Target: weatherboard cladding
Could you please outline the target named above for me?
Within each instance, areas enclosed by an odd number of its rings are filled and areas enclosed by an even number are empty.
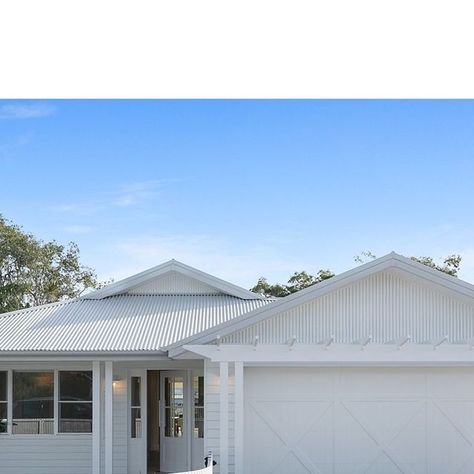
[[[0,315],[0,352],[33,351],[76,352],[123,352],[156,351],[163,347],[253,310],[267,304],[269,300],[257,299],[246,300],[226,295],[119,295],[98,300],[78,299]]]
[[[412,337],[413,342],[420,343],[433,340],[447,335],[450,342],[465,342],[474,337],[474,301],[457,297],[433,285],[427,284],[418,279],[408,277],[405,273],[391,270],[375,274],[340,289],[331,292],[238,331],[222,338],[221,343],[240,344],[250,344],[257,335],[261,344],[286,343],[294,334],[298,343],[316,344],[334,334],[336,343],[351,343],[370,335],[374,343],[385,343],[408,335]]]

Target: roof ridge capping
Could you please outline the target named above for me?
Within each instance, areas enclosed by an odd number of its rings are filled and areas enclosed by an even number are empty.
[[[231,296],[246,300],[257,299],[263,299],[264,296],[250,291],[231,283],[173,259],[164,263],[141,272],[116,282],[112,283],[101,289],[89,293],[80,297],[83,299],[100,299],[124,293],[166,274],[166,273],[174,271],[186,277],[191,278],[215,288],[220,291]]]
[[[403,270],[425,280],[430,281],[470,299],[474,302],[474,285],[464,281],[392,251],[386,255],[364,264],[351,269],[324,281],[279,299],[271,304],[259,308],[190,337],[177,342],[161,349],[169,352],[169,356],[173,357],[185,351],[182,346],[193,343],[202,344],[208,343],[215,339],[216,335],[223,337],[236,331],[243,329],[271,316],[286,310],[337,289],[345,286],[359,279],[368,277],[376,273],[392,268]]]

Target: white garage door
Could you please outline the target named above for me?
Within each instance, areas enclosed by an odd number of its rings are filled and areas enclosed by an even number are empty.
[[[427,474],[474,473],[474,368],[413,368],[346,368],[342,369],[322,368],[246,368],[245,373],[245,474],[355,473],[385,474],[400,473]]]

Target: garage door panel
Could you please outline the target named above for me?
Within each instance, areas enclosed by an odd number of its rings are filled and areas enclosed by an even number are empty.
[[[290,370],[285,370],[285,376],[284,380],[280,380],[281,369],[277,368],[268,367],[263,370],[259,368],[251,369],[246,368],[246,395],[251,398],[255,394],[260,398],[263,393],[267,393],[271,396],[280,397],[285,400],[289,394],[292,398],[296,395],[304,397],[304,393],[319,394],[319,398],[324,398],[325,395],[333,396],[335,379],[331,370],[324,370],[313,373],[308,377],[308,369],[295,367]],[[297,392],[295,392],[295,387],[298,387]]]
[[[334,412],[332,404],[322,415],[307,433],[301,433],[298,444],[300,451],[306,453],[310,461],[318,473],[328,474],[333,472],[334,446],[332,433],[333,427],[333,420]]]
[[[417,400],[390,400],[368,399],[366,400],[347,400],[342,402],[342,406],[355,418],[363,430],[380,445],[389,444],[400,434],[406,436],[411,433],[411,423],[415,417],[418,419],[420,414],[424,417],[425,403]]]
[[[428,407],[429,425],[430,436],[428,438],[428,457],[430,464],[430,471],[434,473],[458,472],[472,456],[472,446],[471,441],[453,418],[444,410],[440,408],[438,402],[434,402]],[[461,411],[461,406],[456,411]],[[448,403],[444,402],[445,408]]]
[[[370,465],[373,460],[378,456],[379,452],[378,445],[353,415],[345,407],[341,402],[335,405],[335,411],[334,430],[333,434],[334,438],[335,454],[334,459],[336,466],[336,472],[342,474],[353,472],[354,473],[364,472]]]
[[[284,439],[288,443],[294,444],[300,440],[306,433],[310,432],[313,427],[319,420],[331,407],[332,403],[327,401],[310,401],[290,400],[266,401],[255,401],[253,404],[254,409],[263,422],[267,423],[274,431],[278,432]],[[280,432],[279,427],[285,427],[284,432]]]
[[[426,379],[424,369],[413,369],[409,372],[403,368],[390,368],[388,373],[386,368],[341,368],[336,370],[332,369],[335,380],[335,392],[341,394],[365,396],[366,395],[372,397],[377,395],[398,396],[406,397],[415,396],[415,397],[422,396],[426,393]]]
[[[256,409],[252,403],[247,403],[245,407],[245,420],[252,420],[248,422],[248,429],[252,430],[250,436],[245,436],[244,443],[244,449],[246,456],[250,459],[249,463],[254,471],[259,473],[272,472],[269,468],[275,468],[284,461],[288,453],[285,444],[274,428],[261,418],[260,412]]]
[[[457,474],[472,474],[474,471],[474,460],[472,456],[471,458],[467,460],[464,464],[457,472]]]
[[[271,461],[261,467],[261,472],[268,472],[275,473],[280,472],[281,466],[288,463],[288,456],[298,459],[304,468],[310,472],[327,472],[327,468],[322,471],[316,466],[332,464],[332,455],[328,448],[332,449],[331,438],[327,436],[327,431],[332,425],[331,409],[332,403],[326,400],[318,401],[284,399],[272,400],[251,400],[247,402],[249,416],[253,417],[254,423],[259,425],[255,432],[259,434],[257,439],[262,440],[258,445],[252,444],[248,448],[252,451],[258,449],[254,454],[255,459],[260,458],[263,453],[261,447],[265,453],[271,450]],[[311,439],[311,445],[306,448],[305,443],[307,439]],[[279,459],[282,452],[284,455],[283,459]]]
[[[472,369],[461,368],[439,369],[432,369],[427,369],[427,392],[432,396],[438,398],[452,397],[461,398],[466,398],[466,394],[474,394],[474,379]],[[466,376],[467,372],[471,374],[470,376]]]
[[[370,473],[445,474],[474,472],[473,448],[474,442],[474,370],[468,368],[452,369],[329,369],[295,369],[289,368],[273,369],[245,368],[245,474],[285,474],[302,472],[344,474]],[[453,380],[453,391],[448,389]],[[329,387],[319,387],[326,382]]]
[[[450,399],[452,400],[439,399],[433,400],[433,403],[436,408],[443,413],[446,418],[450,420],[453,425],[470,444],[474,446],[474,401],[464,399]]]
[[[301,459],[301,456],[298,456],[291,452],[290,451],[278,465],[274,466],[268,466],[261,471],[259,471],[263,474],[287,474],[291,473],[298,474],[310,474],[315,472],[310,466]]]

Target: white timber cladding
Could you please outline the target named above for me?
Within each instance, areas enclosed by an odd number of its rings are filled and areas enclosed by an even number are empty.
[[[348,344],[371,335],[373,343],[384,343],[410,334],[414,343],[422,343],[447,335],[450,342],[465,342],[474,337],[474,302],[468,298],[460,297],[435,285],[411,276],[402,271],[394,269],[377,273],[340,289],[335,290],[243,329],[221,338],[221,343],[234,344],[251,344],[258,335],[260,344],[287,343],[290,338],[296,335],[296,343],[309,344],[317,344],[334,334],[336,343],[344,343]]]
[[[221,473],[220,441],[221,437],[220,426],[220,368],[219,363],[213,363],[206,360],[204,369],[205,383],[205,443],[204,452],[212,452],[217,463],[214,473]],[[234,364],[229,364],[228,391],[228,473],[234,474],[234,434],[235,412],[234,402],[235,388],[235,383]]]
[[[151,281],[133,288],[128,291],[129,294],[155,294],[172,295],[176,294],[183,295],[201,295],[222,294],[221,291],[214,287],[198,280],[181,274],[175,271],[170,271],[158,279],[155,279]]]

